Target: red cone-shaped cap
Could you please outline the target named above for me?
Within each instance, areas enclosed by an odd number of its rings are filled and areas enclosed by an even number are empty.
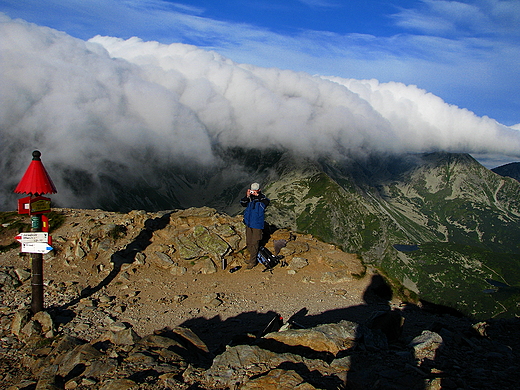
[[[35,194],[43,194],[56,193],[57,191],[51,179],[42,163],[40,158],[41,154],[39,151],[32,152],[33,158],[23,177],[14,191],[16,193]]]

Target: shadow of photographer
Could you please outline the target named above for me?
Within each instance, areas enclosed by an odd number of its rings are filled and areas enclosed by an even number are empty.
[[[267,356],[294,356],[281,364],[259,361],[258,364],[267,366],[264,371],[255,373],[249,379],[260,378],[275,369],[294,371],[310,384],[323,389],[362,388],[366,385],[374,385],[378,379],[382,385],[381,379],[374,375],[374,364],[378,363],[370,360],[376,354],[388,354],[384,346],[367,339],[371,333],[364,330],[371,319],[392,312],[389,302],[392,298],[392,291],[381,276],[375,275],[364,293],[365,304],[346,308],[331,310],[315,315],[308,315],[307,309],[303,308],[289,318],[285,325],[278,312],[270,311],[265,313],[248,312],[223,320],[218,316],[208,319],[201,317],[185,321],[181,326],[191,329],[210,349],[215,356],[223,354],[231,348],[237,348],[230,356],[239,356],[243,353],[246,359],[256,359],[255,352],[260,360],[264,350]],[[307,327],[309,331],[318,326],[338,323],[342,321],[350,321],[353,325],[351,346],[336,353],[325,350],[315,350],[312,344],[289,344],[275,339],[262,337],[267,333],[278,331],[282,325],[292,329],[304,329],[301,337],[313,337],[303,335]],[[373,323],[373,333],[380,332],[389,340],[394,341],[400,337],[401,327],[400,317],[390,314],[394,321],[389,324]],[[343,361],[348,359],[348,369],[329,370],[330,372],[314,369],[312,365],[328,367],[337,359]],[[407,381],[415,389],[421,389],[421,379],[414,375],[415,382]],[[251,353],[245,346],[253,348]],[[375,351],[380,347],[381,351]]]

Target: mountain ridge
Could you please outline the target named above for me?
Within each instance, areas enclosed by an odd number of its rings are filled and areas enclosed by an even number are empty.
[[[298,193],[305,192],[306,207],[292,221],[291,228],[309,233],[340,246],[346,251],[358,253],[366,263],[375,266],[396,284],[426,299],[453,307],[477,318],[498,315],[514,315],[519,312],[513,296],[504,311],[503,302],[494,301],[494,296],[483,296],[481,292],[489,286],[485,279],[501,278],[516,286],[520,278],[514,268],[518,263],[520,232],[518,228],[520,189],[519,183],[511,179],[502,177],[488,170],[467,154],[429,153],[406,156],[399,160],[393,156],[373,157],[362,164],[358,161],[321,161],[321,168],[295,177],[294,173],[283,178],[277,177],[272,186],[267,186],[267,194],[276,197],[269,215],[274,220],[280,219],[278,210],[290,210],[294,194],[286,189],[295,188],[280,183],[299,183]],[[420,250],[405,254],[395,249],[398,244],[419,245]],[[438,287],[458,277],[456,292]],[[468,273],[460,264],[474,257],[478,258]],[[501,262],[494,261],[497,253],[508,254]],[[286,191],[281,199],[275,192],[283,187]],[[443,273],[452,270],[456,276],[448,277]],[[444,270],[435,264],[443,264]]]
[[[296,232],[308,234],[338,246],[347,252],[358,254],[366,264],[378,268],[402,294],[415,294],[424,299],[453,307],[477,318],[517,314],[516,295],[508,299],[507,310],[494,294],[481,294],[490,287],[486,279],[502,281],[512,286],[519,285],[520,277],[514,267],[520,264],[520,183],[510,178],[503,177],[485,168],[469,155],[444,152],[400,155],[383,154],[348,157],[311,158],[280,149],[257,150],[240,148],[218,149],[220,162],[212,168],[203,168],[195,165],[147,167],[143,171],[119,175],[117,166],[110,177],[101,179],[103,185],[94,185],[93,197],[88,199],[102,209],[126,212],[130,209],[159,210],[207,206],[235,217],[243,210],[238,202],[251,182],[259,182],[271,202],[266,215],[271,229],[288,228]],[[404,253],[396,249],[396,245],[416,245],[420,250]],[[447,280],[459,285],[455,293],[446,287]],[[440,264],[456,275],[447,277]],[[461,264],[472,264],[469,269]],[[89,197],[84,191],[80,196]]]
[[[491,170],[496,173],[502,176],[505,176],[510,177],[518,181],[520,181],[520,162],[513,162],[491,169]]]

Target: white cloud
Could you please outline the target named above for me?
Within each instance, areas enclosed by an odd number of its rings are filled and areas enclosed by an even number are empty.
[[[452,37],[460,37],[472,35],[481,36],[502,36],[509,35],[518,36],[520,32],[519,26],[520,18],[520,3],[515,0],[490,0],[468,1],[426,0],[422,0],[413,8],[402,9],[393,16],[397,25],[409,29],[413,29],[423,33],[437,35],[448,35]]]
[[[19,158],[35,149],[45,150],[44,159],[55,167],[86,170],[94,180],[101,174],[112,175],[114,166],[128,167],[129,177],[152,180],[154,167],[180,161],[206,165],[216,163],[211,149],[216,145],[224,147],[235,146],[258,148],[280,147],[314,155],[328,155],[377,151],[400,152],[417,152],[439,150],[476,153],[502,153],[520,157],[520,136],[518,131],[506,127],[487,117],[480,118],[469,111],[445,103],[442,99],[414,86],[407,86],[401,83],[312,76],[307,73],[238,64],[214,52],[183,44],[168,45],[132,38],[127,40],[99,36],[85,42],[54,30],[3,17],[0,21],[0,59],[3,71],[0,75],[3,97],[0,104],[0,168],[4,174],[3,193],[20,178],[28,162]],[[67,187],[59,174],[55,183],[61,188]]]
[[[393,82],[387,83],[380,83],[376,80],[348,80],[337,78],[330,78],[345,86],[367,101],[380,114],[392,124],[398,139],[396,140],[402,149],[409,151],[442,150],[456,152],[507,154],[511,156],[519,154],[514,150],[520,139],[520,133],[504,126],[489,117],[479,117],[467,110],[446,103],[440,98],[416,87]]]
[[[489,24],[487,18],[478,6],[456,1],[432,0],[422,0],[424,7],[405,9],[394,15],[397,24],[402,27],[410,29],[414,29],[427,34],[438,34],[442,35],[447,34],[456,34],[462,30],[468,29],[472,30],[477,26],[481,29]]]
[[[363,34],[338,34],[331,31],[314,31],[302,29],[290,35],[284,35],[251,24],[226,22],[205,17],[205,10],[179,1],[173,2],[162,0],[94,0],[86,2],[79,0],[48,0],[44,2],[32,0],[5,1],[3,9],[16,9],[18,13],[61,26],[72,34],[87,39],[97,34],[127,38],[138,36],[145,40],[157,40],[164,43],[179,42],[190,43],[209,50],[214,50],[240,63],[249,63],[261,66],[305,71],[312,74],[327,74],[349,78],[376,78],[382,81],[396,81],[417,85],[442,97],[447,101],[469,108],[481,115],[490,115],[508,124],[516,123],[519,101],[513,96],[520,87],[518,75],[518,59],[520,55],[520,2],[516,0],[466,0],[462,1],[426,0],[411,3],[394,14],[393,19],[397,28],[392,33],[379,36]],[[300,0],[306,4],[325,7],[341,3],[325,0]],[[397,6],[403,3],[390,1]]]

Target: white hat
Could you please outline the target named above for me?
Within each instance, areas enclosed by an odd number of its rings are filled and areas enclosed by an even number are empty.
[[[253,183],[252,182],[250,189],[253,191],[257,191],[261,188],[260,187],[259,183],[255,183],[257,182]]]

